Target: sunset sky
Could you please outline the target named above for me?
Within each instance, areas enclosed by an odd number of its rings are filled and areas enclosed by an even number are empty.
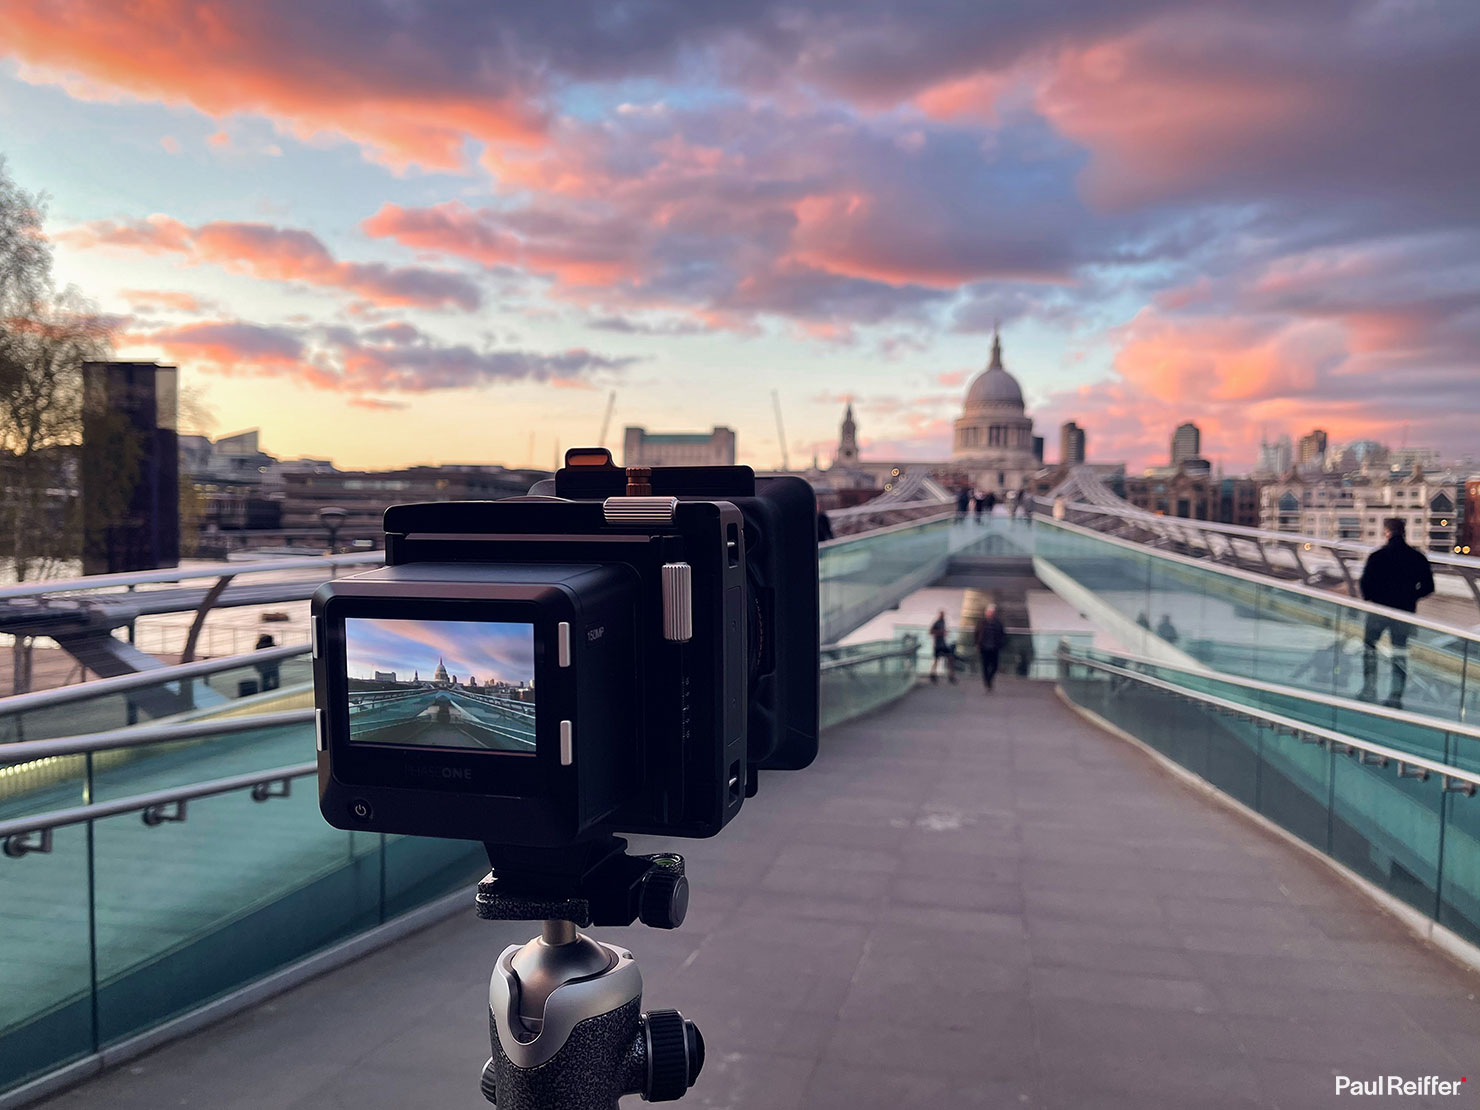
[[[346,661],[349,678],[373,679],[375,672],[395,672],[399,681],[409,682],[417,675],[430,682],[440,661],[457,681],[465,683],[471,675],[482,685],[500,681],[512,684],[534,680],[533,630],[529,624],[353,618],[346,620]]]
[[[259,426],[265,450],[371,467],[444,462],[550,463],[556,448],[595,441],[611,389],[618,393],[610,444],[628,422],[667,432],[734,426],[742,461],[770,467],[780,460],[770,391],[779,392],[793,463],[831,455],[845,398],[855,398],[864,456],[944,457],[967,379],[986,363],[994,319],[1052,460],[1062,419],[1087,427],[1091,460],[1162,461],[1176,423],[1200,422],[1205,453],[1232,471],[1251,467],[1261,431],[1430,444],[1450,455],[1480,453],[1480,143],[1480,5],[1471,0],[1341,0],[969,2],[954,0],[430,2],[426,0],[0,0],[0,152],[21,187],[46,191],[59,274],[120,320],[120,355],[176,361],[208,410],[213,435]]]

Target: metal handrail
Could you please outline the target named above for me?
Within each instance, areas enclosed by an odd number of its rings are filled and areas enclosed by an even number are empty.
[[[830,550],[845,544],[856,542],[863,539],[884,535],[909,528],[915,528],[952,519],[955,515],[953,509],[930,517],[922,517],[836,538],[819,544],[820,551]]]
[[[1317,694],[1311,691],[1209,669],[1194,669],[1122,651],[1088,648],[1103,655],[1141,665],[1153,666],[1191,676],[1213,680],[1254,690],[1298,698],[1336,709],[1346,709],[1412,726],[1460,735],[1480,741],[1480,726],[1438,718],[1406,710],[1330,694]]]
[[[315,774],[317,770],[317,763],[304,763],[255,772],[122,798],[107,802],[71,807],[42,814],[0,821],[0,839],[52,830],[57,828],[130,812],[141,811],[252,787],[286,781]]]
[[[918,645],[910,646],[901,645],[876,651],[843,658],[823,661],[819,665],[819,672],[825,672],[844,669],[858,664],[892,658],[910,658],[918,655]]]
[[[1160,548],[1154,548],[1060,519],[1041,519],[1041,524],[1070,530],[1090,538],[1107,542],[1138,553],[1147,553],[1204,571],[1230,575],[1257,585],[1288,591],[1330,604],[1350,608],[1422,627],[1447,635],[1455,636],[1480,646],[1480,639],[1472,629],[1377,605],[1358,598],[1339,596],[1291,580],[1275,578],[1221,563],[1214,564]]]
[[[36,691],[0,698],[0,716],[17,714],[173,682],[261,664],[280,661],[311,652],[311,643],[305,643],[266,648],[236,655],[167,666],[45,690]]]
[[[0,768],[41,759],[111,749],[122,749],[196,738],[313,723],[315,710],[304,708],[248,715],[207,718],[176,724],[142,724],[87,734],[0,744]]]
[[[931,499],[902,502],[885,502],[881,504],[876,501],[865,502],[845,508],[823,510],[830,520],[845,519],[858,516],[924,508],[933,508],[940,509],[950,507],[948,503]]]
[[[1214,521],[1158,515],[1126,503],[1125,508],[1076,501],[1065,503],[1067,509],[1147,522],[1148,526],[1184,528],[1285,545],[1291,543],[1306,544],[1357,557],[1369,555],[1379,547],[1349,540],[1324,538],[1301,533],[1274,531]],[[1464,571],[1480,572],[1480,558],[1459,556],[1446,552],[1429,552],[1424,553],[1431,563],[1450,565]],[[1052,505],[1048,499],[1034,497],[1035,504]]]
[[[1402,768],[1418,768],[1446,779],[1468,783],[1471,795],[1480,784],[1480,774],[1468,771],[1370,741],[1359,739],[1337,731],[1203,692],[1189,689],[1147,674],[1061,650],[1057,657],[1061,663],[1080,665],[1130,679],[1192,701],[1197,701],[1233,715],[1263,721],[1293,736],[1311,736],[1320,742],[1365,752],[1396,763]]]
[[[13,599],[63,593],[71,595],[157,583],[170,583],[205,578],[218,578],[225,574],[237,576],[267,572],[327,568],[331,571],[337,566],[384,562],[385,551],[374,551],[304,557],[297,559],[266,561],[259,563],[217,564],[209,567],[175,568],[144,572],[135,572],[84,576],[72,579],[53,579],[0,588],[0,602]]]

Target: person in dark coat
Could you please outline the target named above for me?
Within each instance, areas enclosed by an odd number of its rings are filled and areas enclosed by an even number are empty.
[[[981,522],[983,512],[986,507],[986,500],[987,494],[979,491],[975,494],[974,507],[974,513],[977,524]]]
[[[280,685],[280,666],[277,660],[256,664],[255,668],[259,675],[259,689],[264,692],[277,689]],[[274,648],[276,644],[274,637],[264,632],[258,638],[255,644],[255,650],[264,650]]]
[[[834,539],[833,530],[828,516],[825,511],[819,510],[817,518],[817,536],[819,543]]]
[[[957,521],[964,521],[971,505],[972,497],[971,491],[968,487],[963,487],[958,490],[956,500],[956,517]]]
[[[1169,644],[1176,644],[1179,639],[1179,635],[1168,614],[1163,614],[1155,630],[1157,636]]]
[[[955,670],[955,659],[954,650],[949,642],[949,631],[944,610],[940,610],[936,619],[929,630],[933,643],[933,656],[929,675],[930,681],[935,684],[938,680],[936,668],[943,657],[946,661],[949,682],[953,684],[957,681]]]
[[[985,509],[987,514],[990,515],[994,512],[997,500],[996,495],[992,491],[988,490],[985,495]]]
[[[992,691],[995,676],[998,670],[1001,649],[1006,642],[1006,632],[1003,624],[997,615],[997,607],[993,604],[989,604],[976,625],[975,642],[981,658],[983,681],[987,691]]]
[[[1419,599],[1433,593],[1435,588],[1430,564],[1425,556],[1406,542],[1406,528],[1403,519],[1394,517],[1384,520],[1386,544],[1369,555],[1360,580],[1360,589],[1364,599],[1374,604],[1413,613]],[[1385,705],[1400,708],[1407,681],[1407,643],[1411,625],[1402,619],[1373,613],[1367,616],[1364,636],[1362,700],[1376,700],[1377,643],[1385,631],[1389,636],[1392,658],[1392,680],[1390,693]]]

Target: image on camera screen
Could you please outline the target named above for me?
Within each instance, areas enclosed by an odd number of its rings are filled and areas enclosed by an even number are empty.
[[[530,624],[509,623],[347,618],[345,624],[350,743],[413,747],[455,747],[531,754],[535,753],[534,630]]]

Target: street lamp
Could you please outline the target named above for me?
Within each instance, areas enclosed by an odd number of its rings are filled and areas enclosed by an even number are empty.
[[[320,508],[318,515],[328,532],[329,537],[328,544],[330,554],[337,554],[337,535],[348,515],[348,510],[338,507],[328,506]]]

